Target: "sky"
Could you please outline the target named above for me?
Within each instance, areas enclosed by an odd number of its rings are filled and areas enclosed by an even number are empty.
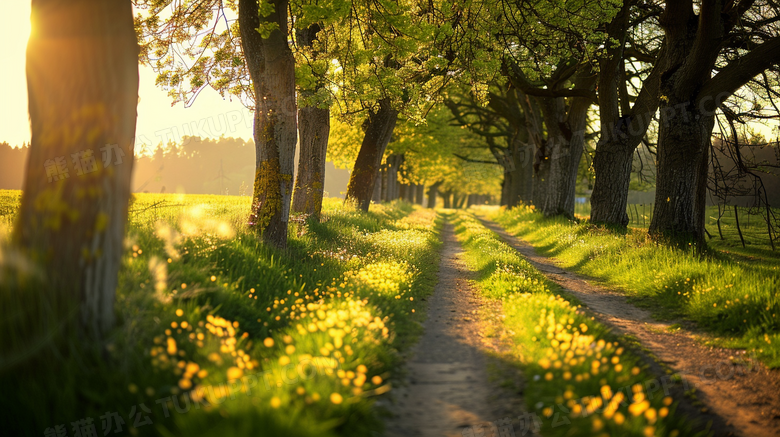
[[[172,99],[161,89],[155,86],[156,73],[149,67],[139,66],[140,81],[138,115],[136,133],[136,153],[150,152],[152,147],[161,142],[166,143],[170,140],[177,142],[184,135],[196,135],[218,139],[220,135],[252,139],[252,115],[238,100],[224,99],[211,88],[204,89],[189,108],[182,103],[171,106]],[[0,19],[0,49],[4,55],[0,64],[0,142],[7,142],[14,147],[30,140],[25,72],[25,51],[30,29],[30,0],[2,0],[4,13]]]

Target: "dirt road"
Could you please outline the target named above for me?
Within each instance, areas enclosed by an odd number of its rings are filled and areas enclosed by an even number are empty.
[[[468,428],[517,416],[523,411],[522,400],[516,393],[491,383],[488,370],[496,359],[485,354],[497,347],[494,341],[483,336],[484,323],[479,320],[480,308],[486,305],[468,283],[469,271],[459,257],[463,251],[454,236],[452,224],[446,223],[442,233],[443,244],[438,283],[433,294],[428,300],[428,311],[423,334],[418,343],[409,353],[406,385],[394,391],[394,404],[389,408],[393,416],[387,423],[386,435],[394,437],[445,437],[469,435]],[[493,314],[501,309],[491,308]]]
[[[715,436],[740,435],[746,437],[780,436],[780,372],[767,370],[763,365],[754,361],[748,363],[744,354],[739,351],[706,347],[697,341],[693,333],[682,329],[672,333],[667,330],[671,324],[658,322],[651,317],[650,313],[627,302],[625,296],[558,267],[553,260],[537,254],[531,245],[509,234],[497,224],[483,219],[485,225],[496,233],[550,279],[584,303],[601,321],[622,333],[632,335],[663,364],[674,372],[683,375],[696,398],[681,405],[683,415],[698,417],[706,422],[711,421]]]

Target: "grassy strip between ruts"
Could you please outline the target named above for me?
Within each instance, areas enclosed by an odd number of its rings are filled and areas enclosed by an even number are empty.
[[[457,236],[464,246],[469,267],[478,273],[476,284],[485,297],[501,300],[505,316],[503,322],[515,346],[508,358],[520,365],[528,380],[524,391],[530,414],[522,419],[524,431],[535,422],[540,425],[542,434],[549,436],[666,436],[691,435],[690,426],[671,413],[675,406],[671,397],[665,395],[665,383],[647,373],[637,357],[601,324],[558,293],[559,289],[542,274],[468,212],[459,212],[454,222]]]
[[[561,218],[545,218],[531,207],[521,206],[510,210],[496,209],[491,216],[513,234],[523,238],[535,246],[540,253],[560,260],[563,267],[603,280],[622,289],[627,295],[638,298],[637,303],[649,307],[658,315],[665,318],[681,317],[696,322],[698,326],[720,337],[711,341],[723,346],[747,349],[771,368],[780,367],[780,260],[780,256],[766,250],[761,258],[740,255],[712,249],[702,253],[669,247],[652,240],[641,230],[630,230],[624,234],[586,223],[577,223]]]
[[[249,198],[216,196],[138,195],[132,207],[116,305],[119,322],[104,353],[74,338],[60,338],[50,330],[29,328],[24,321],[41,322],[37,309],[25,306],[18,296],[39,291],[11,289],[25,273],[11,265],[0,266],[6,280],[0,280],[0,330],[2,402],[8,432],[14,435],[94,435],[107,435],[204,436],[208,435],[365,436],[382,429],[372,398],[389,390],[400,361],[396,350],[406,348],[420,332],[425,309],[418,302],[432,292],[436,279],[439,223],[434,212],[400,204],[374,206],[369,214],[343,210],[336,199],[327,202],[322,223],[299,222],[292,230],[288,249],[280,251],[264,246],[244,225]],[[15,337],[25,338],[28,344],[42,344],[31,358]],[[6,249],[5,261],[20,258]],[[0,204],[17,201],[6,197]]]

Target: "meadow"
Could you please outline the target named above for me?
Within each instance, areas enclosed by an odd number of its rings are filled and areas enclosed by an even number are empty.
[[[322,223],[298,219],[292,225],[289,247],[280,251],[261,244],[245,225],[250,198],[237,196],[137,194],[132,202],[117,296],[118,322],[106,348],[92,347],[51,325],[31,326],[24,321],[39,319],[53,304],[37,286],[57,287],[42,280],[25,282],[10,262],[16,254],[5,249],[0,294],[0,352],[1,408],[11,420],[5,424],[10,435],[58,435],[96,431],[98,435],[213,435],[364,436],[382,430],[381,411],[374,401],[389,392],[401,366],[398,352],[408,347],[420,332],[425,309],[418,304],[433,290],[440,224],[435,212],[399,203],[375,206],[368,215],[344,209],[336,198],[326,201]],[[1,191],[0,196],[0,226],[5,240],[19,201],[19,191]]]
[[[567,267],[603,281],[662,318],[679,320],[702,333],[705,342],[750,350],[771,367],[780,367],[778,323],[780,272],[775,254],[752,239],[748,249],[712,244],[705,252],[661,246],[636,227],[620,232],[560,218],[545,218],[531,207],[506,209],[432,210],[397,202],[372,206],[368,214],[345,208],[340,199],[327,199],[319,222],[293,216],[288,249],[280,250],[261,243],[245,223],[250,197],[204,195],[136,194],[131,204],[116,304],[117,324],[105,346],[86,343],[78,335],[61,331],[55,315],[76,315],[58,307],[56,286],[7,246],[21,195],[19,191],[0,191],[0,380],[4,395],[0,399],[12,435],[108,435],[191,436],[232,435],[349,436],[381,435],[394,386],[404,383],[404,355],[422,331],[427,299],[436,284],[443,222],[453,222],[468,268],[476,273],[475,286],[485,299],[501,302],[503,330],[510,334],[511,348],[502,358],[523,374],[527,421],[522,428],[539,425],[544,436],[660,436],[697,435],[703,425],[677,411],[680,392],[660,391],[658,377],[643,359],[635,340],[618,336],[478,220],[477,215],[487,215]],[[670,374],[673,387],[681,380]],[[723,233],[732,232],[726,219]]]
[[[563,218],[545,218],[531,206],[522,206],[509,211],[495,210],[486,213],[512,233],[531,243],[540,254],[556,258],[562,267],[579,272],[622,290],[635,304],[648,308],[660,319],[678,321],[697,331],[705,343],[749,350],[771,368],[780,367],[780,252],[772,250],[766,237],[766,230],[754,216],[750,227],[741,221],[746,248],[740,243],[733,217],[724,216],[721,225],[725,239],[721,240],[714,225],[714,210],[710,209],[708,228],[713,237],[705,250],[683,249],[666,245],[647,236],[646,228],[631,227],[623,233],[592,225],[585,220],[574,221]]]

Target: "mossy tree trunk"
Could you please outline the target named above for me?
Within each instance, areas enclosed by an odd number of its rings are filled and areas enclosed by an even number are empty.
[[[27,48],[27,81],[31,130],[31,139],[21,205],[13,239],[15,245],[41,267],[49,287],[47,292],[58,294],[53,299],[77,306],[80,324],[86,334],[95,338],[103,338],[114,323],[114,304],[128,211],[138,95],[138,48],[130,2],[115,0],[33,0],[31,18],[33,29]]]
[[[288,43],[288,0],[268,0],[274,11],[267,16],[260,16],[258,0],[241,0],[239,4],[239,22],[242,46],[251,78],[255,100],[254,123],[254,137],[256,149],[256,171],[250,224],[264,240],[278,247],[286,247],[289,214],[293,184],[293,170],[297,133],[295,83],[295,61]],[[278,26],[264,39],[257,29],[274,24]]]

